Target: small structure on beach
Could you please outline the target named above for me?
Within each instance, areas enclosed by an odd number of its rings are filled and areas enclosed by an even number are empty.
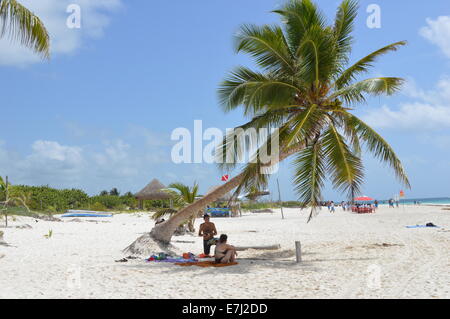
[[[172,199],[172,195],[164,190],[167,187],[161,183],[158,179],[153,179],[151,182],[135,195],[136,199],[140,200],[139,201],[139,208],[143,210],[143,201],[146,200],[170,200]]]
[[[206,212],[209,212],[213,217],[215,212],[217,211],[218,216],[221,215],[219,216],[225,215],[221,211],[227,208],[230,213],[231,211],[231,216],[237,216],[238,214],[242,215],[241,209],[240,206],[240,202],[237,198],[233,196],[233,193],[229,192],[224,195],[216,200],[213,204],[210,204],[214,207],[207,208]],[[213,186],[209,189],[205,195],[205,196],[211,193],[221,186],[219,185],[215,186]],[[226,202],[226,207],[219,207],[220,205],[218,204]]]

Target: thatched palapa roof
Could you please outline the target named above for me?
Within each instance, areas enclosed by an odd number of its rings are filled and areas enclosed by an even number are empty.
[[[139,200],[160,200],[169,199],[173,196],[163,190],[163,189],[167,188],[158,180],[156,179],[153,179],[150,183],[135,195],[135,197]]]

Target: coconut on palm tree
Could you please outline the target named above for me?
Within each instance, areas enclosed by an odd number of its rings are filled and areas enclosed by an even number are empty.
[[[49,35],[42,21],[32,12],[17,1],[15,0],[0,0],[0,38],[5,37],[5,36],[12,40],[20,42],[23,45],[31,49],[42,57],[46,59],[50,57],[50,40]]]
[[[271,147],[271,136],[255,151],[252,160],[232,179],[201,199],[182,209],[169,220],[152,229],[151,235],[156,241],[168,242],[179,223],[197,211],[233,189],[250,191],[256,187],[260,189],[266,185],[270,175],[261,173],[266,169],[289,157],[293,158],[293,181],[300,200],[306,206],[311,208],[309,219],[314,215],[322,197],[322,192],[326,178],[330,179],[334,188],[347,194],[351,197],[358,193],[364,179],[361,153],[363,148],[393,169],[399,181],[409,187],[409,182],[401,163],[391,146],[371,127],[351,112],[356,106],[365,102],[368,97],[390,95],[398,91],[404,81],[397,77],[379,77],[360,79],[363,75],[368,73],[376,59],[405,45],[403,41],[387,45],[350,64],[349,58],[353,42],[352,33],[359,3],[353,0],[345,0],[340,4],[333,25],[328,25],[323,14],[311,0],[292,0],[274,12],[281,17],[284,25],[243,25],[236,37],[236,52],[248,53],[255,61],[260,70],[252,70],[246,67],[237,67],[220,86],[219,93],[222,106],[226,112],[241,108],[243,112],[250,120],[238,128],[279,128],[271,134],[276,134],[279,142],[279,156],[268,164],[260,160],[260,154]],[[224,138],[219,154],[230,156],[235,160],[230,163],[219,164],[223,168],[229,170],[237,168],[236,164],[248,150],[238,142],[240,135],[235,138]]]

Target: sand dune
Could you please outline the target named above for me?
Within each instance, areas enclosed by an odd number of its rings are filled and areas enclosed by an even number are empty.
[[[29,218],[18,218],[9,229],[3,229],[5,241],[11,246],[0,246],[0,298],[449,298],[450,234],[450,212],[437,207],[380,208],[376,214],[356,215],[338,209],[334,215],[324,210],[311,223],[306,224],[307,212],[296,209],[284,209],[286,219],[282,220],[280,212],[276,210],[274,214],[246,214],[241,218],[213,219],[220,233],[228,234],[230,243],[241,246],[280,244],[282,249],[275,251],[248,250],[239,254],[239,265],[222,268],[181,267],[164,263],[148,263],[141,259],[120,263],[114,261],[126,257],[120,251],[152,227],[152,223],[147,214],[119,214],[107,219],[70,219],[63,222],[36,221]],[[199,237],[187,235],[174,238],[174,244],[180,251],[201,253],[202,243]],[[296,265],[294,247],[295,240],[301,240],[303,252],[303,262]],[[424,224],[430,221],[443,228],[429,228],[407,229],[406,225]],[[48,239],[43,236],[51,229],[54,234]],[[32,228],[14,228],[28,223]]]

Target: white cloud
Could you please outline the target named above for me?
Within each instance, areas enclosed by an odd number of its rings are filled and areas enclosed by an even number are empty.
[[[133,190],[136,185],[141,186],[139,182],[144,174],[154,172],[143,178],[155,175],[159,170],[153,166],[162,162],[161,158],[170,158],[169,154],[158,148],[147,148],[143,153],[140,148],[136,148],[119,139],[105,142],[101,148],[89,146],[75,146],[63,145],[59,142],[39,140],[33,143],[28,155],[22,155],[9,148],[7,144],[0,140],[0,175],[8,175],[14,184],[42,185],[48,185],[59,188],[81,188],[91,193],[98,193],[102,188],[119,187],[126,191]],[[160,155],[155,157],[154,153]]]
[[[374,127],[383,128],[412,129],[425,129],[430,130],[446,128],[450,128],[450,77],[443,77],[437,84],[435,90],[427,91],[422,90],[413,83],[411,83],[406,87],[405,92],[408,97],[415,99],[413,102],[402,103],[398,109],[393,109],[385,105],[380,109],[372,110],[363,116],[364,120]]]
[[[75,2],[72,0],[21,0],[20,2],[40,17],[48,29],[51,39],[51,52],[52,56],[60,54],[71,54],[77,51],[82,46],[83,40],[87,37],[99,37],[103,35],[105,29],[109,24],[108,12],[115,10],[121,6],[121,0],[77,0],[76,2],[81,8],[81,29],[71,29],[67,27],[66,22],[70,14],[66,12],[68,6]],[[0,39],[0,65],[25,66],[42,61],[39,57],[30,50],[6,38]]]
[[[386,105],[379,109],[373,110],[369,112],[363,117],[370,125],[380,128],[389,128],[423,130],[434,130],[450,128],[450,77],[444,76],[437,84],[433,90],[426,91],[420,88],[412,81],[410,81],[403,92],[412,100],[409,102],[401,103],[398,108],[392,108]],[[432,43],[438,46],[446,56],[450,58],[450,16],[441,16],[434,20],[429,18],[426,19],[427,25],[418,30],[420,35]]]
[[[420,28],[419,34],[440,48],[446,56],[450,58],[450,16],[440,16],[435,20],[428,18],[426,20],[427,26]]]
[[[81,156],[82,149],[79,147],[75,147],[63,146],[56,142],[37,140],[32,146],[33,156],[47,160],[53,160],[61,162],[79,163],[82,159],[82,154]]]
[[[7,174],[13,179],[22,183],[39,184],[47,184],[54,183],[58,184],[65,183],[75,183],[80,180],[82,171],[87,167],[82,148],[75,146],[67,146],[57,143],[59,142],[38,140],[33,143],[31,147],[31,153],[23,157],[17,154],[13,162],[9,151],[4,149],[1,151],[8,156],[3,157],[4,165],[9,169],[4,169]]]

